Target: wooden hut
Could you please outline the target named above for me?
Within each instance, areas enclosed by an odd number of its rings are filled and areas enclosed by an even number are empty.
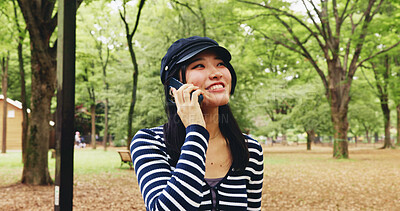
[[[22,119],[23,117],[22,106],[21,102],[12,100],[8,98],[7,99],[7,104],[8,102],[7,109],[7,126],[6,145],[6,149],[9,150],[21,150],[22,148],[22,142],[21,144],[22,136]],[[2,147],[3,123],[3,103],[5,102],[4,97],[3,95],[0,95],[0,150]]]

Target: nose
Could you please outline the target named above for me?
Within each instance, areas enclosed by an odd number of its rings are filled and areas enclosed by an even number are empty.
[[[209,74],[210,79],[220,79],[222,77],[222,73],[216,68],[214,66],[211,70],[210,76]]]

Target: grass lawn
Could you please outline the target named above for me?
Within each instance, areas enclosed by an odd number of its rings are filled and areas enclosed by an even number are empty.
[[[400,150],[376,150],[373,145],[367,146],[349,147],[350,159],[344,160],[337,160],[332,158],[332,149],[328,147],[313,147],[312,151],[306,151],[304,145],[296,146],[281,146],[277,145],[273,147],[264,147],[264,159],[265,167],[262,204],[262,210],[400,210]],[[125,163],[120,169],[120,159],[116,148],[109,148],[106,152],[101,148],[94,150],[88,148],[84,149],[75,149],[74,154],[74,210],[124,210],[128,209],[143,210],[143,201],[140,194],[134,172]],[[21,152],[10,152],[6,154],[0,154],[0,208],[6,210],[18,210],[22,209],[35,210],[46,210],[53,209],[54,199],[54,186],[26,186],[18,183],[22,174]],[[49,167],[53,179],[55,160],[49,157]]]
[[[109,148],[105,151],[101,148],[95,150],[88,148],[83,149],[74,149],[74,177],[86,177],[91,175],[102,174],[109,174],[113,176],[117,176],[121,174],[121,170],[129,169],[129,165],[125,164],[124,163],[120,170],[120,159],[119,155],[116,151],[117,148]],[[12,151],[5,154],[0,154],[0,170],[1,168],[0,177],[0,186],[3,186],[11,184],[16,183],[21,180],[23,166],[22,161],[22,154],[23,153],[19,152]],[[51,152],[49,152],[48,158],[50,174],[54,181],[55,175],[55,159],[51,157]]]

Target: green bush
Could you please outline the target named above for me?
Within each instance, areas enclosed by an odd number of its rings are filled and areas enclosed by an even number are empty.
[[[113,142],[113,146],[118,147],[123,147],[127,146],[126,141],[122,139],[118,139],[120,140],[114,140]]]

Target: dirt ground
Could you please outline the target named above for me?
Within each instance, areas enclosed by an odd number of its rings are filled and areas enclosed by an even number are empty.
[[[84,177],[74,178],[73,210],[146,210],[141,196],[133,170],[123,169],[125,171],[119,175],[112,175],[106,174]],[[54,210],[54,186],[31,186],[19,184],[4,187],[0,187],[0,210]]]
[[[315,147],[311,152],[307,152],[303,147],[295,146],[283,147],[264,147],[265,161],[265,170],[262,201],[262,210],[400,210],[400,150],[379,150],[368,147],[350,148],[350,160],[336,160],[331,158],[331,148],[325,147]],[[81,176],[74,179],[74,210],[145,210],[133,170],[121,169],[120,173]],[[0,187],[0,210],[52,210],[54,206],[54,186],[30,186],[18,184]]]

